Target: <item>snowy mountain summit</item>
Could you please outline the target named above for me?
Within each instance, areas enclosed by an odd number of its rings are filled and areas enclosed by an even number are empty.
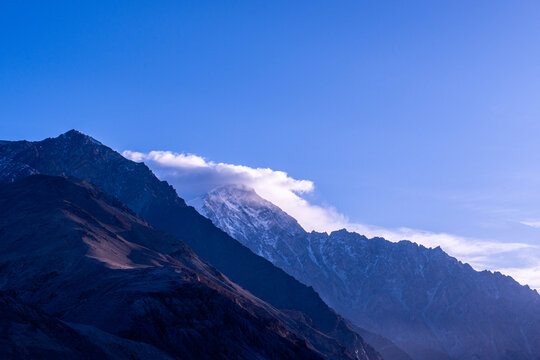
[[[362,235],[344,230],[335,231],[330,234],[304,231],[295,219],[245,186],[225,186],[213,190],[204,197],[198,209],[216,225],[256,253],[266,258],[302,282],[313,287],[328,305],[358,326],[382,335],[407,352],[410,358],[426,360],[435,359],[540,359],[540,295],[528,287],[520,285],[510,277],[486,271],[480,272],[448,255],[441,248],[429,249],[408,241],[394,243],[381,238],[369,239]],[[403,359],[403,356],[385,352],[383,348],[367,335],[362,335],[377,347],[385,359]]]
[[[212,220],[214,224],[241,242],[257,254],[266,258],[276,264],[284,262],[295,266],[300,263],[291,264],[297,253],[291,240],[304,235],[305,232],[295,219],[289,216],[278,207],[270,202],[260,197],[253,189],[243,185],[226,185],[210,191],[202,201],[194,205],[201,213]]]

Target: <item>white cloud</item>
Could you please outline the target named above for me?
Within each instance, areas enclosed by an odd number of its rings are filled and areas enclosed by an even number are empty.
[[[315,205],[302,196],[315,190],[313,181],[293,179],[286,172],[263,168],[252,168],[247,166],[213,162],[196,155],[175,153],[168,151],[153,151],[146,153],[124,151],[123,156],[137,162],[144,161],[156,174],[159,178],[166,180],[173,185],[180,195],[188,200],[204,194],[215,187],[230,184],[242,184],[252,187],[262,197],[270,201],[295,218],[308,231],[331,231],[344,228],[371,237],[383,237],[391,241],[409,240],[428,247],[440,247],[449,254],[469,264],[478,270],[497,270],[510,275],[520,282],[540,289],[540,265],[533,260],[540,258],[540,248],[529,244],[516,242],[501,242],[470,238],[448,234],[405,228],[390,229],[352,222],[345,216],[332,207]],[[540,222],[521,222],[527,226],[540,227]],[[520,267],[507,265],[519,263]]]
[[[314,191],[314,183],[307,180],[296,180],[283,171],[277,171],[267,168],[252,168],[247,166],[213,162],[192,154],[180,154],[167,151],[152,151],[148,153],[142,153],[130,151],[124,151],[123,156],[137,162],[144,161],[159,177],[167,180],[173,185],[181,196],[189,199],[203,194],[220,185],[233,184],[243,184],[254,188],[259,195],[278,205],[286,212],[298,217],[299,222],[309,229],[325,230],[329,227],[328,221],[334,221],[343,224],[347,222],[345,218],[329,209],[313,206],[300,196],[302,194]]]
[[[525,221],[520,221],[521,224],[535,228],[540,228],[540,220],[529,220]]]
[[[515,279],[522,284],[526,284],[535,289],[540,291],[540,280],[539,276],[540,272],[540,262],[535,265],[526,267],[516,267],[502,268],[498,270],[502,273],[511,275]]]

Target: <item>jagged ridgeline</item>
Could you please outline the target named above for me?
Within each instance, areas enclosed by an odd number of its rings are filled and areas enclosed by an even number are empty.
[[[366,340],[376,346],[385,359],[398,359],[402,356],[380,338],[381,334],[403,350],[414,359],[540,359],[540,296],[536,291],[519,284],[510,277],[486,271],[478,272],[445,253],[441,248],[429,249],[407,241],[395,243],[379,238],[369,239],[361,235],[344,230],[327,233],[307,232],[289,215],[245,186],[225,186],[213,190],[198,202],[200,211],[208,217],[218,226],[258,254],[266,258],[304,283],[312,286],[330,306],[355,324],[379,335],[372,334],[359,330]]]

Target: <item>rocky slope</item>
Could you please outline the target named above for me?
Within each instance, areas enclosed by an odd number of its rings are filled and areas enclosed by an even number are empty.
[[[309,327],[319,332],[322,336],[311,339],[313,345],[325,352],[324,348],[330,344],[324,338],[332,339],[345,348],[348,353],[358,359],[377,358],[378,354],[353,331],[350,325],[329,308],[312,289],[300,283],[217,228],[207,219],[186,204],[166,182],[159,181],[145,165],[129,161],[116,152],[93,139],[76,131],[71,131],[56,138],[35,142],[0,142],[0,182],[8,183],[31,174],[43,174],[75,177],[89,181],[121,201],[155,227],[169,232],[185,241],[199,256],[216,267],[232,280],[248,290],[256,296],[293,317],[305,318],[305,324],[312,322]],[[166,255],[182,260],[176,248],[170,244],[156,250]]]
[[[298,279],[314,288],[328,304],[357,325],[387,337],[415,359],[540,359],[540,297],[537,292],[519,284],[509,277],[499,273],[479,272],[449,256],[439,248],[429,249],[407,241],[393,243],[380,238],[369,239],[361,235],[343,230],[330,233],[306,233],[295,220],[273,204],[261,198],[251,189],[235,186],[226,186],[210,192],[201,203],[200,211],[207,216],[219,227],[260,255],[265,257]],[[379,347],[382,354],[389,359],[395,355],[387,354]]]
[[[152,228],[117,200],[86,183],[75,183],[64,178],[36,175],[0,187],[0,208],[4,214],[0,220],[0,290],[19,301],[38,308],[51,319],[22,310],[30,319],[18,318],[13,320],[30,330],[36,322],[42,327],[43,339],[36,344],[44,344],[54,350],[80,351],[92,358],[99,358],[100,341],[96,331],[150,346],[173,358],[192,359],[286,359],[296,358],[317,359],[354,359],[335,339],[327,338],[301,317],[279,311],[233,283],[215,269],[200,260],[182,241]],[[172,248],[175,254],[174,258],[159,251]],[[7,343],[14,346],[19,336],[11,336]],[[72,330],[56,319],[72,324]],[[18,308],[11,303],[7,300],[8,308]],[[144,354],[135,353],[140,359]]]

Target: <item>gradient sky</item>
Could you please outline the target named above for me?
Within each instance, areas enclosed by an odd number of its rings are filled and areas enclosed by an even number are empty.
[[[196,154],[212,161],[284,170],[293,178],[313,180],[316,191],[308,196],[313,203],[332,205],[352,221],[388,228],[406,227],[492,241],[540,244],[540,3],[533,1],[263,1],[58,2],[4,2],[0,7],[0,138],[37,140],[77,128],[116,149],[140,151],[163,150]]]

